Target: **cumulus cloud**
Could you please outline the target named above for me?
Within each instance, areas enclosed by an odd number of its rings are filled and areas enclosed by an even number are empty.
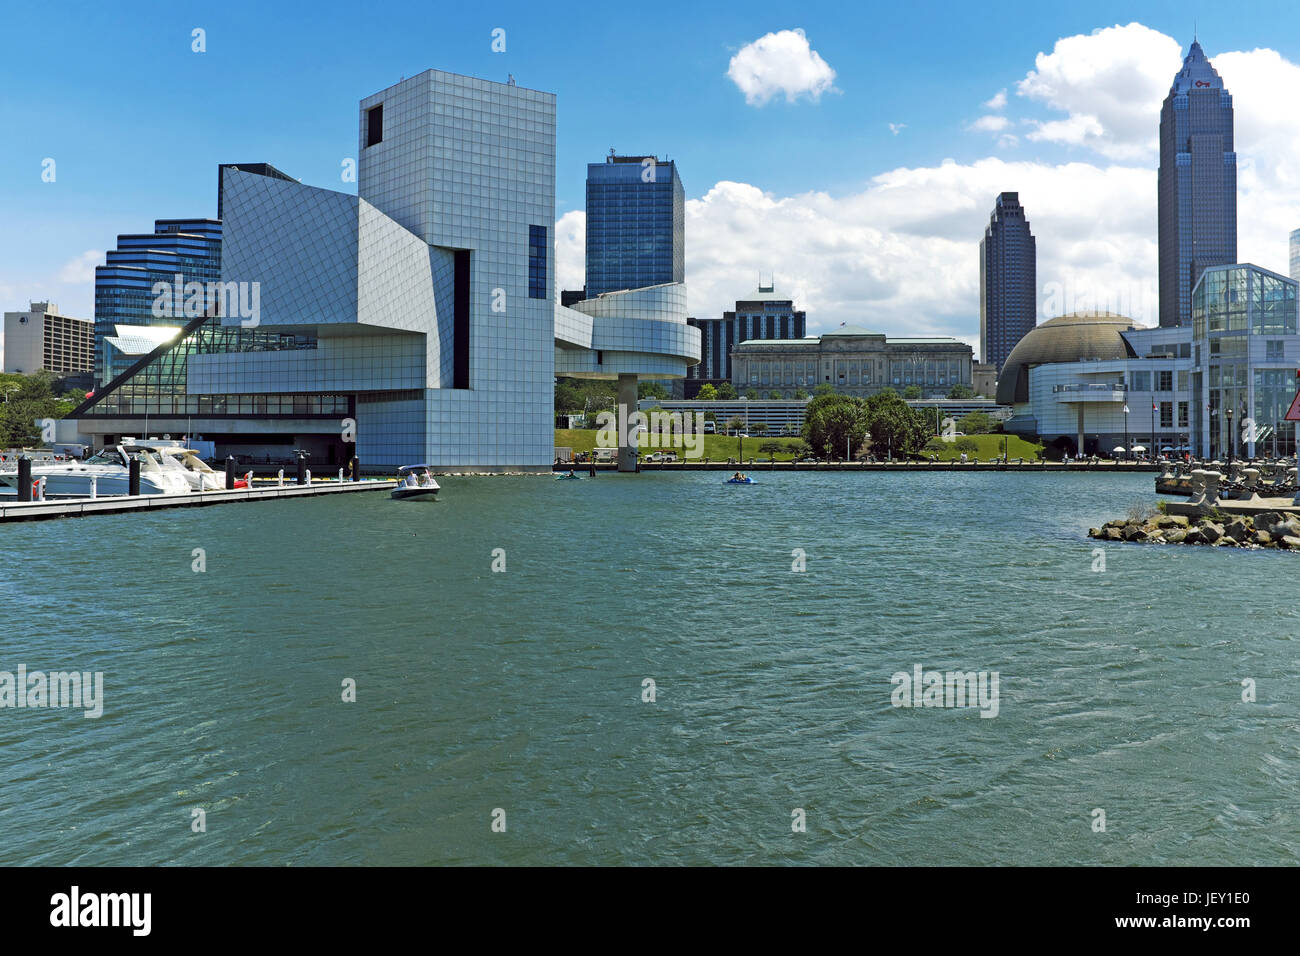
[[[1161,103],[1181,65],[1183,53],[1178,41],[1137,22],[1059,39],[1051,53],[1038,53],[1034,67],[1017,86],[1018,94],[1068,114],[1068,119],[1041,122],[1029,135],[1029,139],[1087,147],[1110,159],[1148,159],[1158,150],[1158,117]]]
[[[58,274],[59,281],[71,284],[80,284],[94,281],[95,275],[95,267],[104,263],[104,251],[96,250],[87,250],[64,264]]]
[[[803,29],[792,29],[767,34],[741,48],[739,52],[731,58],[727,75],[744,94],[748,105],[763,106],[776,96],[783,95],[791,103],[803,95],[816,102],[824,92],[833,91],[836,73],[810,45]]]
[[[897,136],[901,131],[907,127],[907,124],[903,123],[888,123],[888,127],[893,135]]]
[[[1006,107],[1007,101],[1007,90],[1004,88],[987,101],[983,103],[984,108],[991,110],[1000,110]]]
[[[993,114],[989,114],[980,117],[971,124],[969,128],[974,131],[995,132],[999,132],[1006,129],[1010,124],[1010,120],[1004,116]]]

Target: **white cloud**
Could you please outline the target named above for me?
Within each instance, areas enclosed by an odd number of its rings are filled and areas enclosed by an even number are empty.
[[[99,250],[87,250],[64,264],[58,274],[59,281],[64,283],[77,284],[93,282],[95,277],[95,267],[104,263],[104,252]]]
[[[1016,134],[1005,133],[998,137],[997,144],[1000,149],[1012,148],[1018,145],[1020,139]]]
[[[989,114],[980,117],[969,125],[969,129],[976,131],[993,132],[999,132],[1006,129],[1010,125],[1010,121],[1007,117],[999,115]]]
[[[1182,51],[1178,41],[1136,22],[1057,40],[1052,53],[1038,53],[1034,68],[1017,85],[1018,94],[1069,114],[1067,119],[1039,123],[1029,139],[1089,147],[1109,159],[1149,159],[1158,150],[1158,120],[1160,105],[1182,63]]]
[[[774,97],[783,94],[787,102],[793,102],[803,94],[815,102],[823,93],[834,90],[835,72],[810,45],[802,28],[769,33],[743,47],[730,61],[727,75],[745,95],[747,104],[763,106]]]
[[[557,300],[559,290],[577,290],[583,288],[585,281],[585,210],[574,210],[564,214],[557,222],[555,228],[557,270],[556,274]]]
[[[990,110],[1000,110],[1006,107],[1007,101],[1007,90],[1004,88],[987,101],[983,102],[983,107]]]
[[[901,131],[907,127],[907,124],[903,123],[887,123],[892,135],[897,136]]]

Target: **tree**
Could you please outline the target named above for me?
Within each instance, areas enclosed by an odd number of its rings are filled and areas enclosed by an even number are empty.
[[[828,383],[821,383],[814,387],[813,394],[814,398],[824,396],[837,394],[836,393],[832,385]]]
[[[745,391],[745,398],[748,400],[758,400],[760,397],[758,390],[751,387]]]
[[[917,400],[922,398],[922,388],[918,385],[910,385],[905,388],[903,394],[903,398],[907,400]]]
[[[890,451],[901,454],[914,454],[924,447],[931,436],[930,428],[925,417],[918,411],[910,407],[891,389],[885,389],[866,400],[866,411],[873,447],[878,451]]]
[[[827,456],[853,450],[861,445],[868,430],[867,404],[859,398],[831,393],[815,397],[806,408],[803,436],[808,445],[822,455]]]
[[[783,397],[780,392],[776,390],[773,390],[769,392],[768,398],[772,400],[779,400]]]
[[[808,454],[809,448],[806,442],[799,440],[787,442],[786,447],[787,451],[795,458],[803,457]]]
[[[807,391],[803,389],[797,389],[794,394],[794,400],[805,400],[809,398]]]
[[[638,398],[643,399],[650,398],[661,401],[669,399],[669,391],[659,382],[648,381],[638,383]]]
[[[739,432],[744,429],[745,424],[744,419],[738,416],[735,416],[728,420],[726,424],[726,431],[729,433],[733,431]]]
[[[960,383],[956,383],[950,389],[947,396],[949,399],[960,400],[967,400],[975,397],[974,391],[970,386]]]
[[[706,383],[700,387],[696,397],[699,401],[714,401],[718,399],[718,389],[711,383]]]
[[[785,450],[783,446],[779,443],[774,441],[768,441],[759,446],[759,451],[768,454],[772,459],[776,454]]]
[[[760,422],[755,422],[750,424],[749,431],[752,435],[762,435],[766,433],[767,429],[766,423]]]
[[[996,430],[997,424],[992,417],[982,412],[973,412],[956,421],[957,430],[969,435],[991,433]]]
[[[716,394],[718,400],[726,400],[733,401],[738,398],[738,394],[733,384],[729,382],[725,382],[717,387]]]

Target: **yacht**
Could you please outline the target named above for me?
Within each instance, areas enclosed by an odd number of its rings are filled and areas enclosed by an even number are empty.
[[[125,448],[128,453],[141,452],[154,458],[164,469],[180,476],[186,483],[190,491],[220,490],[225,488],[225,475],[212,468],[200,458],[197,451],[177,442],[151,442],[145,443],[136,443]]]
[[[32,482],[45,478],[45,496],[50,497],[90,497],[91,481],[95,478],[95,493],[100,496],[127,495],[129,490],[129,469],[130,453],[123,445],[107,447],[86,460],[52,461],[32,461]],[[190,483],[174,470],[165,468],[159,459],[148,453],[138,455],[140,462],[140,491],[141,495],[184,494],[190,491]],[[0,472],[0,486],[16,489],[18,478],[15,465]]]

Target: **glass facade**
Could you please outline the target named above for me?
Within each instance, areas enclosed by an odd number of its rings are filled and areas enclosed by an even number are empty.
[[[1300,228],[1290,233],[1289,252],[1289,270],[1291,278],[1300,281]]]
[[[606,292],[638,288],[670,282],[684,282],[684,191],[675,163],[650,157],[609,156],[605,162],[589,164],[586,185],[586,294],[589,299]]]
[[[1263,444],[1256,454],[1295,454],[1295,423],[1283,420],[1296,391],[1295,364],[1285,360],[1284,337],[1297,335],[1297,281],[1250,265],[1233,265],[1206,269],[1192,295],[1191,315],[1196,366],[1192,372],[1194,394],[1203,398],[1192,405],[1193,430],[1203,434],[1210,457],[1248,455],[1257,436]]]
[[[95,352],[95,379],[98,384],[108,383],[135,360],[125,359],[105,344],[105,337],[114,335],[115,325],[141,326],[164,325],[179,328],[185,319],[154,316],[154,283],[164,282],[171,286],[181,275],[181,282],[211,283],[221,280],[221,224],[218,220],[195,219],[191,220],[157,220],[154,234],[118,235],[117,249],[106,252],[106,264],[96,267],[94,348]]]
[[[547,281],[549,248],[547,228],[543,226],[529,225],[529,294],[531,298],[545,299],[547,295]]]
[[[351,404],[349,395],[260,393],[217,395],[189,393],[187,387],[188,360],[191,355],[258,352],[317,348],[315,336],[260,329],[222,326],[216,317],[192,321],[176,344],[159,349],[110,384],[72,414],[83,419],[106,418],[204,416],[226,416],[297,418],[342,418],[350,414]]]

